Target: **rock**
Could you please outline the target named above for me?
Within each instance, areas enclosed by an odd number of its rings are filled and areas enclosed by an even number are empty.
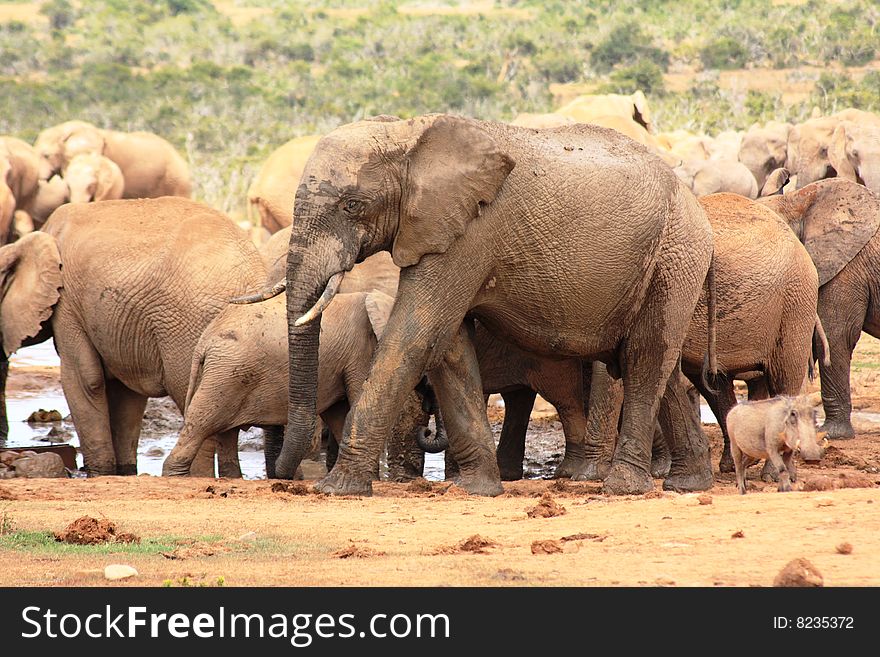
[[[161,448],[157,446],[154,446],[148,449],[147,449],[144,455],[148,457],[155,458],[159,458],[165,455],[165,451]]]
[[[16,477],[35,478],[62,478],[67,476],[63,461],[59,455],[51,452],[46,452],[17,459],[13,464],[15,471]]]
[[[0,465],[0,480],[5,479],[10,479],[16,477],[14,469],[12,469],[4,465]]]
[[[708,494],[700,494],[697,498],[699,505],[709,505],[713,504],[713,497]]]
[[[67,442],[73,438],[73,434],[69,431],[65,429],[60,429],[53,426],[46,435],[38,440],[54,443],[62,443]]]
[[[531,551],[533,555],[545,555],[561,553],[564,551],[560,543],[554,540],[537,540],[532,542],[531,547]]]
[[[39,409],[39,410],[32,412],[27,419],[27,423],[45,423],[60,422],[62,421],[62,417],[59,411],[55,410],[51,410]]]
[[[796,558],[788,563],[780,572],[776,577],[774,581],[774,587],[824,587],[824,582],[823,577],[816,567],[804,558]]]
[[[816,506],[819,507],[826,507],[834,505],[834,498],[827,496],[821,496],[815,498]]]
[[[112,564],[105,567],[104,574],[105,579],[112,581],[121,580],[137,576],[139,574],[137,570],[129,565],[119,564]]]
[[[852,553],[854,547],[848,542],[844,542],[836,546],[837,553],[844,555],[848,555]]]
[[[744,538],[745,536],[744,532],[741,530],[737,531],[731,535],[731,538],[735,539]]]
[[[255,531],[250,531],[235,539],[236,542],[255,542],[257,539],[257,535]]]

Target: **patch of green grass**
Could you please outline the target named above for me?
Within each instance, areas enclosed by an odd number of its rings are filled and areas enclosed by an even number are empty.
[[[209,578],[195,579],[189,576],[184,576],[176,580],[168,579],[163,581],[162,585],[164,588],[179,587],[225,587],[225,576],[219,576],[215,579]]]
[[[175,550],[182,537],[166,536],[142,539],[140,543],[105,543],[93,545],[78,545],[55,541],[53,533],[45,531],[15,531],[0,536],[0,550],[13,550],[38,554],[67,555],[135,554],[140,555],[154,555]],[[205,542],[217,542],[221,537],[214,535],[196,539]]]

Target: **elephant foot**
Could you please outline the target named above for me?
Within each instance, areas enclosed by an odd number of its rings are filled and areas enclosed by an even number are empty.
[[[96,464],[92,463],[84,464],[83,471],[85,471],[88,478],[103,476],[112,476],[117,474],[115,461],[114,463],[106,463]]]
[[[719,471],[722,473],[726,473],[735,472],[735,465],[731,455],[729,451],[725,451],[722,455],[719,464]]]
[[[766,460],[762,469],[761,476],[762,481],[770,484],[779,480],[779,470],[768,460]]]
[[[651,476],[656,479],[662,479],[670,474],[672,463],[671,453],[667,450],[659,450],[652,455],[651,468]]]
[[[334,495],[372,496],[372,480],[369,474],[361,474],[337,465],[322,479],[315,484],[313,488],[314,492]]]
[[[225,463],[221,462],[218,467],[219,473],[219,477],[232,479],[237,478],[242,478],[242,474],[238,463]]]
[[[137,464],[122,464],[121,465],[117,465],[116,474],[120,476],[132,476],[137,475]]]
[[[166,477],[183,476],[190,476],[190,471],[189,464],[177,462],[167,457],[163,463],[162,472],[162,476]]]
[[[578,481],[599,481],[603,479],[598,460],[594,459],[588,459],[583,461],[576,471],[572,474],[571,479]]]
[[[523,479],[523,468],[521,464],[518,468],[510,466],[504,466],[499,464],[500,477],[502,481],[517,481]]]
[[[469,493],[475,495],[490,497],[494,497],[503,493],[500,477],[491,473],[487,472],[483,469],[476,470],[462,470],[454,482]]]
[[[654,489],[654,483],[648,471],[624,462],[617,462],[612,464],[611,469],[603,484],[602,493],[609,495],[639,495],[647,493]]]
[[[827,419],[823,425],[819,430],[820,433],[824,433],[828,439],[832,439],[845,440],[855,438],[855,432],[853,426],[848,418],[842,418],[840,419]]]
[[[711,489],[714,484],[714,478],[710,469],[708,472],[696,473],[679,473],[671,475],[664,480],[663,486],[663,490],[682,493],[704,491]]]
[[[576,458],[566,455],[561,463],[557,467],[553,474],[553,478],[558,479],[571,479],[584,468],[586,461],[582,458]]]

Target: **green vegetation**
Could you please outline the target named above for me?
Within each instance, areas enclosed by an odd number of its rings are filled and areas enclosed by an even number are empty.
[[[243,216],[245,189],[268,152],[292,137],[325,132],[344,122],[379,113],[407,116],[433,111],[449,111],[490,119],[508,120],[519,112],[545,112],[555,107],[549,87],[555,83],[584,83],[593,89],[628,93],[640,87],[648,94],[658,127],[714,131],[746,127],[756,120],[804,118],[816,104],[822,111],[850,105],[870,109],[880,109],[877,74],[860,82],[837,73],[812,77],[817,89],[807,101],[787,107],[775,93],[737,91],[720,87],[716,71],[730,68],[861,65],[878,56],[880,8],[875,1],[770,3],[765,0],[641,0],[568,2],[563,0],[497,0],[483,13],[448,11],[460,3],[440,0],[314,0],[310,2],[270,0],[48,0],[28,18],[0,21],[0,134],[11,133],[32,141],[41,129],[72,117],[123,130],[147,129],[165,136],[183,152],[193,167],[197,197],[237,217]],[[695,71],[692,88],[671,92],[663,72]]]
[[[56,541],[52,532],[38,531],[27,531],[19,530],[0,536],[0,550],[12,550],[43,554],[61,555],[121,554],[157,555],[163,552],[173,551],[177,545],[178,538],[173,537],[163,537],[144,539],[138,543],[104,543],[92,545],[79,545],[60,542]]]

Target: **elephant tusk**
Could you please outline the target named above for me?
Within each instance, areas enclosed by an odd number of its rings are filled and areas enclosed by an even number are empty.
[[[272,286],[254,294],[241,296],[230,299],[228,303],[242,305],[256,303],[268,300],[280,294],[286,290],[286,279],[283,278]]]
[[[329,280],[322,294],[312,308],[294,322],[294,326],[298,327],[311,322],[320,316],[330,303],[337,292],[343,279],[345,272],[336,272]]]

